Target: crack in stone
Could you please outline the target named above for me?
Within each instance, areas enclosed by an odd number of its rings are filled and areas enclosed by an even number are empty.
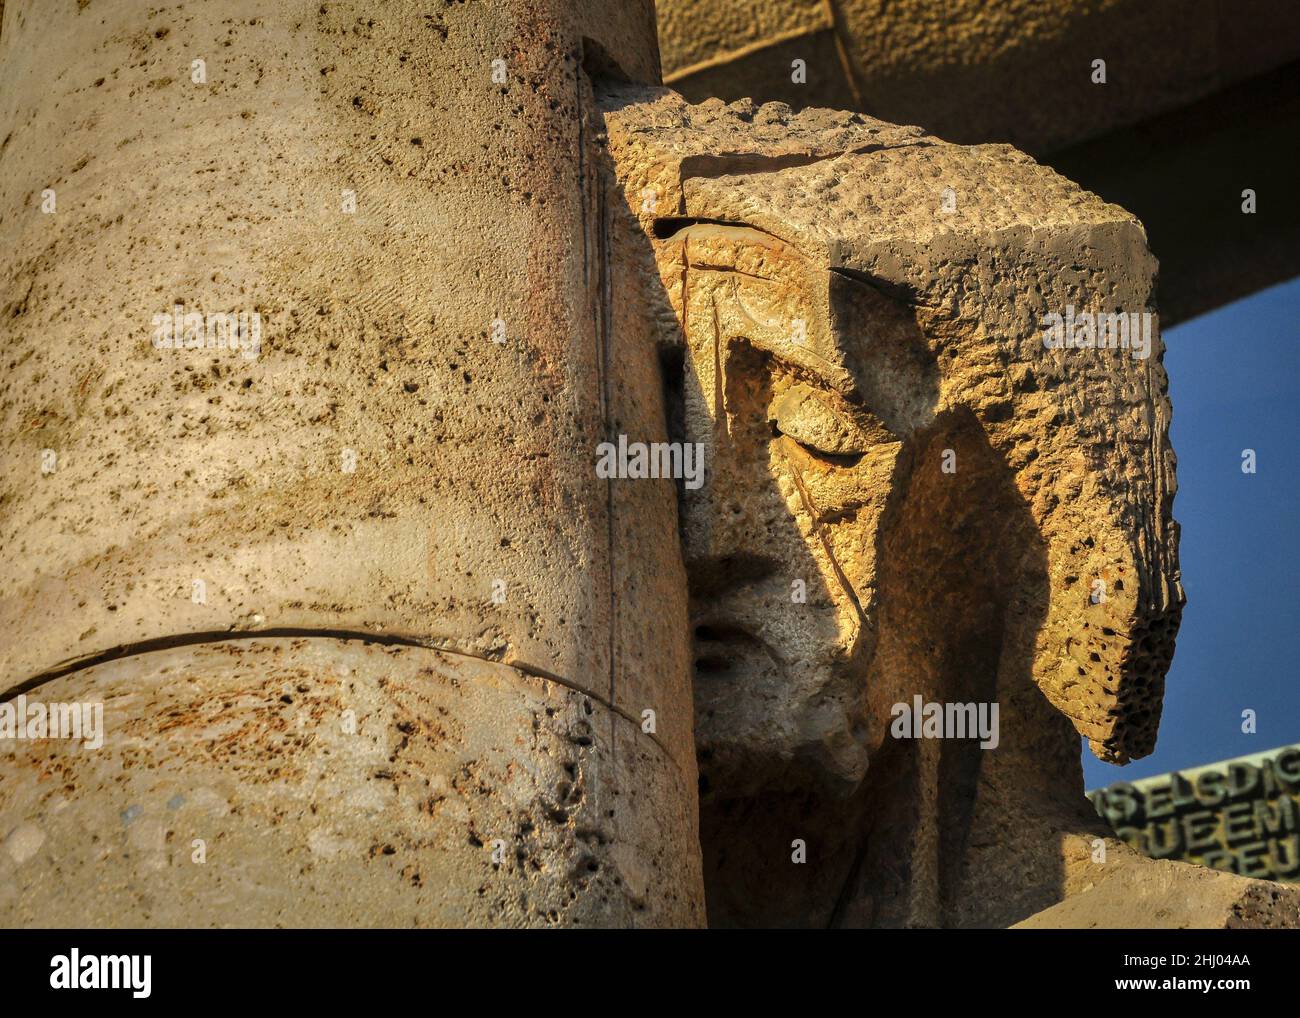
[[[6,702],[59,678],[103,664],[175,648],[245,641],[297,638],[354,641],[392,647],[406,647],[477,660],[513,669],[523,674],[548,681],[588,697],[633,725],[636,731],[648,737],[679,771],[679,765],[656,734],[642,731],[641,720],[601,695],[549,670],[521,661],[499,659],[413,637],[351,630],[297,627],[271,627],[257,630],[219,630],[170,635],[121,645],[65,662],[11,686],[0,693],[0,702]]]

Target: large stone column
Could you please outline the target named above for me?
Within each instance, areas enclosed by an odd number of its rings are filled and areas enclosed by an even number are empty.
[[[5,3],[0,38],[0,301],[6,368],[0,383],[0,632],[4,701],[103,703],[104,746],[17,739],[0,743],[0,910],[3,924],[694,924],[702,921],[685,597],[671,484],[616,487],[594,474],[595,445],[620,429],[653,439],[665,421],[650,340],[622,310],[585,67],[653,83],[659,72],[651,4],[552,0],[450,6],[288,0],[152,7],[126,0]]]

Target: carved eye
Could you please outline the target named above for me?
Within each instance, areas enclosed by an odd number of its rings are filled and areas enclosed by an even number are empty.
[[[836,409],[812,387],[798,382],[774,401],[768,415],[775,424],[778,431],[813,453],[825,457],[848,458],[854,461],[872,448],[883,443],[898,441],[880,421],[865,411]]]

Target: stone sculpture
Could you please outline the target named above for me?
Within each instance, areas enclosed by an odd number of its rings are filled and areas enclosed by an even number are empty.
[[[651,5],[548,1],[422,10],[335,2],[146,11],[128,2],[4,7],[0,71],[14,85],[0,149],[3,311],[3,701],[103,702],[103,747],[16,740],[0,746],[0,921],[8,925],[701,925],[740,925],[1007,925],[1066,902],[1076,920],[1129,884],[1173,897],[1199,869],[1144,883],[1145,862],[1108,835],[1083,798],[1077,738],[1116,762],[1150,752],[1181,603],[1165,378],[1148,298],[1155,266],[1137,221],[1006,146],[961,147],[854,114],[685,101],[660,88]],[[931,704],[970,704],[984,740],[898,737],[896,709]],[[1280,921],[1255,883],[1212,873],[1216,898],[1197,921]],[[703,450],[704,483],[622,475],[630,445],[683,465]],[[254,345],[215,342],[253,314],[263,323]],[[228,43],[256,60],[222,61]]]
[[[704,442],[710,474],[700,492],[683,492],[683,527],[695,642],[695,691],[711,916],[781,921],[871,918],[890,923],[996,922],[1055,901],[1062,880],[1056,842],[1066,822],[1090,829],[1071,723],[1104,759],[1123,760],[1150,752],[1182,595],[1178,581],[1166,386],[1158,348],[1047,349],[1041,322],[1059,308],[1146,313],[1154,268],[1138,222],[1007,147],[962,148],[860,116],[747,104],[687,106],[667,91],[650,100],[609,99],[611,148],[628,196],[654,195],[653,211],[641,211],[667,299],[686,354],[682,424],[686,440]],[[928,701],[1001,702],[1002,743],[991,753],[965,743],[900,743],[890,735],[890,709],[920,694]],[[792,868],[780,842],[802,835],[823,854],[816,867]],[[773,911],[763,889],[791,883],[789,900]]]

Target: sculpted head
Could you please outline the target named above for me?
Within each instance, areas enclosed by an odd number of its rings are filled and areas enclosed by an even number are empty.
[[[757,921],[842,919],[853,880],[878,899],[858,920],[924,924],[959,906],[976,870],[1034,865],[1044,901],[1060,883],[1055,847],[1017,856],[997,826],[1040,824],[1030,844],[1045,846],[1071,823],[1053,812],[1083,802],[1078,736],[1101,758],[1120,762],[1151,752],[1181,603],[1168,404],[1157,329],[1141,350],[1063,344],[1051,324],[1069,314],[1147,314],[1155,267],[1137,221],[1007,147],[962,148],[856,115],[713,103],[689,107],[667,92],[654,102],[611,107],[609,144],[622,186],[650,248],[662,344],[681,353],[669,430],[705,447],[705,484],[679,493],[684,556],[689,582],[703,835],[712,915],[738,917],[784,880],[786,900]],[[998,705],[997,744],[905,742],[890,731],[895,706],[928,703]],[[794,833],[807,831],[827,862],[800,879],[780,863]],[[974,863],[976,845],[999,844],[998,857]],[[995,903],[1006,873],[979,900]]]
[[[1133,495],[1092,462],[1121,435],[1103,435],[1101,452],[1081,439],[1116,411],[1116,399],[1087,406],[1085,385],[1053,384],[1049,346],[992,340],[1002,356],[990,358],[989,341],[962,345],[982,324],[942,318],[852,271],[827,269],[764,230],[701,222],[683,227],[658,246],[661,274],[682,279],[679,310],[685,347],[683,437],[705,447],[706,484],[682,497],[684,547],[691,592],[698,741],[706,784],[739,796],[776,783],[822,780],[846,793],[858,786],[887,739],[894,704],[923,700],[997,703],[1036,683],[1106,756],[1140,755],[1158,705],[1158,685],[1168,658],[1168,612],[1142,612],[1152,581],[1173,583],[1124,528]],[[1071,714],[1072,690],[1091,687],[1094,700],[1113,699],[1102,709]],[[988,385],[990,362],[1015,380],[1010,399]],[[1081,528],[1058,518],[1081,515],[1065,496],[1100,509]],[[1135,389],[1128,398],[1149,402],[1151,393]]]
[[[874,538],[888,504],[904,442],[933,413],[934,371],[902,319],[869,344],[852,307],[840,307],[833,321],[828,303],[831,276],[773,237],[753,229],[699,224],[672,239],[688,274],[682,310],[687,351],[683,401],[684,436],[705,446],[708,483],[682,500],[684,547],[691,590],[698,742],[705,758],[705,775],[737,793],[797,761],[849,789],[863,778],[870,750],[863,677],[875,643],[877,584]]]

